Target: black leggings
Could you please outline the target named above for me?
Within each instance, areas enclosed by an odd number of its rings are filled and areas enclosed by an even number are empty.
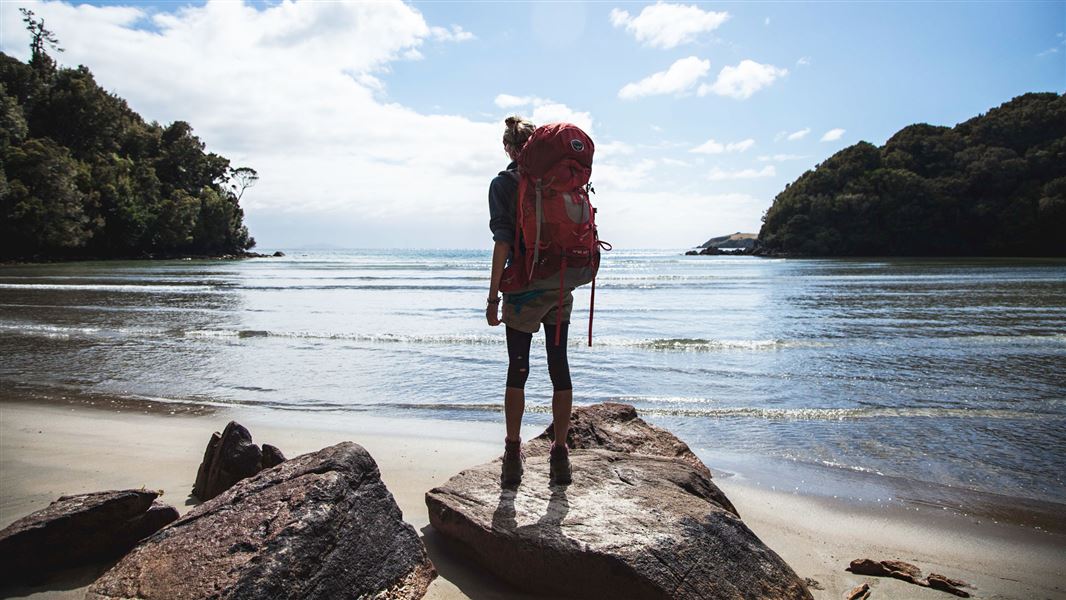
[[[559,344],[555,346],[556,325],[544,324],[548,366],[549,374],[555,391],[567,391],[572,389],[570,374],[566,351],[567,341],[568,323],[562,323],[559,327]],[[520,331],[507,326],[506,337],[509,359],[509,364],[506,383],[506,387],[524,389],[529,369],[529,353],[533,334]]]

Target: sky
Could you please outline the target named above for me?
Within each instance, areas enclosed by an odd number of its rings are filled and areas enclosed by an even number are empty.
[[[585,129],[597,144],[592,178],[601,237],[623,248],[687,248],[724,233],[759,231],[762,216],[784,186],[834,153],[862,140],[881,145],[898,129],[916,122],[952,126],[1026,92],[1066,91],[1066,2],[821,2],[817,3],[445,2],[210,1],[206,2],[0,2],[0,51],[26,60],[29,40],[17,8],[30,7],[58,37],[65,52],[55,56],[63,66],[87,65],[101,86],[122,97],[149,122],[188,121],[210,150],[258,171],[261,180],[241,200],[259,250],[307,247],[491,248],[487,199],[488,182],[508,163],[501,144],[504,117],[519,113],[537,122],[570,121]]]

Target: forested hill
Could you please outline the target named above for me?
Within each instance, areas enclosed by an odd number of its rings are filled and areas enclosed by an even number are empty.
[[[205,255],[240,253],[255,244],[243,222],[240,194],[257,179],[253,169],[233,169],[226,158],[206,151],[188,123],[178,121],[166,126],[145,122],[124,100],[100,88],[87,68],[61,69],[38,47],[28,64],[0,52],[0,259]]]
[[[759,237],[761,252],[816,256],[1066,256],[1066,97],[1055,93],[1028,93],[952,128],[922,124],[911,125],[894,134],[881,148],[864,141],[842,150],[786,186],[767,211]]]

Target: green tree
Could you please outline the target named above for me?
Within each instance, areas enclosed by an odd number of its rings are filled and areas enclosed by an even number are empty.
[[[44,252],[71,254],[84,246],[91,236],[94,224],[85,211],[86,195],[77,186],[85,166],[72,158],[66,149],[47,139],[30,139],[17,146],[9,147],[4,154],[4,169],[8,181],[6,193],[0,199],[1,238],[7,255],[30,255]]]
[[[953,128],[916,124],[901,129],[880,148],[864,142],[845,148],[785,187],[764,215],[759,242],[764,251],[808,255],[1066,255],[1066,219],[1064,214],[1066,170],[1066,98],[1058,93],[1025,94]]]
[[[23,21],[31,35],[31,56],[29,64],[42,78],[50,77],[56,71],[56,62],[46,53],[46,47],[60,53],[65,50],[58,45],[58,40],[53,32],[45,28],[44,18],[37,19],[34,12],[25,8],[18,8],[23,16]]]

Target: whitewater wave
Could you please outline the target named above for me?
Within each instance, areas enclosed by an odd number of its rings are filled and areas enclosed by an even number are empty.
[[[115,328],[72,326],[17,322],[0,322],[0,331],[22,335],[60,338],[179,337],[198,339],[243,339],[266,338],[328,340],[376,344],[447,345],[504,345],[504,336],[496,334],[404,334],[314,331],[281,331],[250,329],[154,329],[149,327]],[[661,352],[775,351],[846,346],[881,345],[895,343],[906,344],[919,340],[924,344],[1004,345],[1036,345],[1066,346],[1066,334],[1055,333],[1047,335],[1002,336],[984,335],[883,339],[840,338],[836,339],[782,339],[636,338],[604,336],[595,338],[595,346],[603,348],[631,349]],[[570,346],[579,347],[585,344],[585,340],[576,338],[569,341]],[[544,343],[538,336],[534,343]]]
[[[1055,418],[1062,419],[1063,415],[1007,410],[987,409],[939,408],[879,408],[866,407],[852,408],[772,408],[750,407],[699,407],[637,406],[641,415],[699,417],[719,419],[734,418],[745,418],[772,421],[837,421],[888,418],[968,418],[1026,420]],[[504,409],[502,404],[459,403],[385,403],[377,406],[409,410],[500,412]],[[529,412],[551,414],[551,406],[527,404],[525,410]],[[617,400],[625,402],[632,399],[618,398]],[[688,402],[699,402],[691,398]]]
[[[72,291],[134,292],[139,293],[203,293],[216,292],[222,290],[218,286],[200,285],[165,285],[143,284],[45,284],[41,283],[29,284],[22,284],[0,283],[0,289],[27,290]]]

